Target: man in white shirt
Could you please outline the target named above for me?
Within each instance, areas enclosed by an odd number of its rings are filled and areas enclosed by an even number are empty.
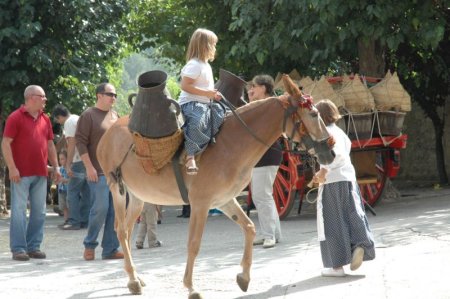
[[[84,165],[76,148],[75,134],[79,115],[71,114],[69,111],[64,105],[58,104],[53,110],[52,116],[55,121],[61,125],[63,125],[63,130],[67,143],[67,163],[65,166],[69,179],[67,194],[67,200],[69,208],[69,217],[67,223],[64,223],[60,228],[64,230],[78,230],[81,228],[86,228],[88,224],[90,205],[91,204],[89,188],[86,177],[86,171]]]

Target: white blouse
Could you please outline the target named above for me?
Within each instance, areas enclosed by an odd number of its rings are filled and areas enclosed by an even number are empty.
[[[320,165],[320,167],[326,169],[327,171],[324,184],[327,184],[342,181],[356,181],[355,170],[351,162],[350,156],[351,146],[351,141],[342,129],[340,129],[337,125],[333,123],[326,127],[329,133],[335,140],[335,144],[333,148],[336,155],[335,159],[331,164],[325,165]]]

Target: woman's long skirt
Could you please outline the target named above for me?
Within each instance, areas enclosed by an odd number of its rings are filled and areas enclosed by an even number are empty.
[[[351,263],[353,250],[357,247],[362,247],[364,250],[364,261],[375,259],[375,253],[373,236],[370,230],[366,215],[364,211],[364,206],[362,202],[358,185],[354,182],[342,181],[323,185],[322,196],[323,220],[324,224],[325,240],[320,242],[321,254],[324,267],[329,268],[337,268]]]

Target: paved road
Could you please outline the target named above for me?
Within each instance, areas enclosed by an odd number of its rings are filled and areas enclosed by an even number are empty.
[[[282,223],[283,241],[272,249],[255,248],[251,283],[247,293],[241,292],[235,282],[243,247],[243,237],[238,227],[223,216],[210,217],[203,238],[203,242],[194,273],[194,283],[206,298],[212,299],[319,298],[434,298],[450,298],[450,189],[434,190],[403,190],[401,200],[383,203],[376,209],[378,216],[367,215],[376,239],[376,260],[364,264],[355,273],[346,268],[349,275],[343,278],[324,278],[320,276],[321,260],[316,234],[314,208],[306,205],[301,215],[292,215]],[[122,261],[105,261],[98,259],[89,263],[82,259],[84,231],[61,231],[56,227],[63,220],[49,210],[47,217],[44,243],[42,249],[47,253],[48,259],[25,262],[12,261],[9,249],[9,219],[0,219],[0,299],[17,298],[72,298],[187,298],[187,291],[183,288],[182,281],[186,257],[187,219],[175,218],[180,212],[180,207],[165,207],[163,213],[163,224],[158,226],[160,239],[165,243],[162,248],[133,250],[133,255],[138,271],[147,284],[141,297],[131,296],[126,286],[127,282]],[[256,222],[257,214],[252,211],[251,218]]]

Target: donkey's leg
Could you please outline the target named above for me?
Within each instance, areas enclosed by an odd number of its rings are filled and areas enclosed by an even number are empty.
[[[132,194],[130,192],[130,200],[127,208],[126,221],[127,225],[126,226],[128,229],[128,233],[127,231],[128,237],[127,242],[130,249],[132,246],[131,240],[132,236],[133,230],[136,224],[136,220],[137,220],[141,213],[143,208],[144,202],[139,199]],[[145,282],[138,276],[137,277],[142,287],[146,286]],[[131,258],[131,264],[134,269],[135,269],[135,267]],[[134,275],[137,275],[136,271]]]
[[[238,284],[242,291],[246,292],[250,281],[250,269],[252,264],[253,242],[256,232],[254,224],[251,220],[245,213],[240,206],[235,198],[226,204],[220,207],[219,207],[226,215],[240,226],[243,231],[245,239],[244,248],[244,252],[243,257],[241,261],[242,273],[238,274],[236,279]]]
[[[201,294],[194,290],[193,286],[192,277],[195,260],[199,252],[202,237],[208,214],[208,207],[204,206],[198,206],[191,203],[191,211],[189,224],[188,241],[188,254],[184,277],[183,281],[184,285],[189,291],[189,299],[198,299],[202,298]]]
[[[115,229],[124,254],[124,268],[129,277],[128,288],[132,294],[142,294],[142,286],[135,270],[135,266],[132,260],[129,239],[130,239],[129,235],[130,231],[128,218],[131,217],[131,214],[135,214],[136,219],[144,204],[139,200],[130,196],[128,207],[128,210],[126,206],[126,199],[125,195],[121,195],[116,184],[111,184],[110,189],[114,200],[115,216]]]

